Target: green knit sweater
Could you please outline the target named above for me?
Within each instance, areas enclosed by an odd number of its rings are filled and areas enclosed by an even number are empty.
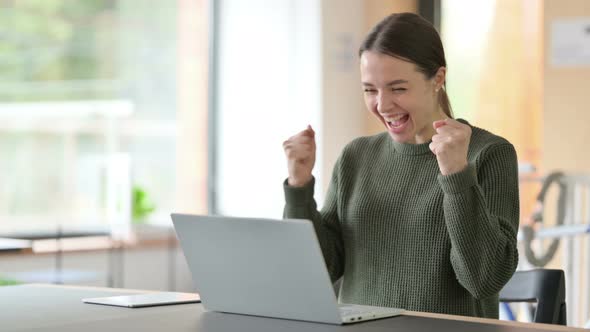
[[[498,293],[514,273],[518,261],[517,242],[516,238],[519,220],[519,198],[516,150],[507,140],[473,126],[468,153],[468,166],[464,171],[446,176],[441,176],[435,155],[429,150],[429,144],[404,144],[393,141],[386,132],[374,136],[357,138],[345,147],[335,165],[324,206],[319,212],[314,199],[314,181],[301,189],[284,184],[286,203],[283,217],[308,219],[313,221],[327,267],[333,281],[342,277],[339,302],[402,308],[409,310],[493,318],[498,318]]]

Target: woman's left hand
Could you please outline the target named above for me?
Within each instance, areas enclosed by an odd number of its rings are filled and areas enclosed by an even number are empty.
[[[446,119],[433,122],[433,126],[437,133],[432,137],[432,141],[429,146],[431,151],[436,155],[440,171],[442,175],[448,175],[460,172],[466,168],[468,164],[467,159],[467,153],[472,131],[470,126],[459,122],[453,119]]]

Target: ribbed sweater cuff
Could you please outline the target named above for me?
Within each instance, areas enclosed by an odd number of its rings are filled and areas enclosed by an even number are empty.
[[[297,187],[289,186],[287,178],[284,182],[283,185],[285,195],[286,205],[297,206],[306,205],[313,201],[314,193],[315,178],[312,176],[312,180],[303,187]]]
[[[471,164],[467,164],[469,165],[463,170],[457,173],[446,175],[438,174],[438,181],[442,189],[445,194],[453,194],[465,191],[466,190],[477,184],[477,176],[475,166]]]

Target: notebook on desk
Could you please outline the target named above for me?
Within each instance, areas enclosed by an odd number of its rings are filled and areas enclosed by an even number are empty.
[[[152,292],[154,293],[139,294],[91,298],[82,299],[83,303],[117,306],[132,308],[138,308],[154,306],[191,303],[196,303],[200,302],[200,298],[198,294],[173,292]]]
[[[399,315],[404,310],[393,308],[387,308],[338,303],[321,251],[313,226],[309,220],[282,220],[202,216],[182,214],[172,214],[173,223],[196,287],[206,310],[270,317],[338,324],[344,324]]]

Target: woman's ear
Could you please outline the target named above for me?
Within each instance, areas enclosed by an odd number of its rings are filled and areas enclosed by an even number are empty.
[[[446,67],[441,66],[437,71],[433,77],[434,89],[437,93],[444,86],[446,78]]]

